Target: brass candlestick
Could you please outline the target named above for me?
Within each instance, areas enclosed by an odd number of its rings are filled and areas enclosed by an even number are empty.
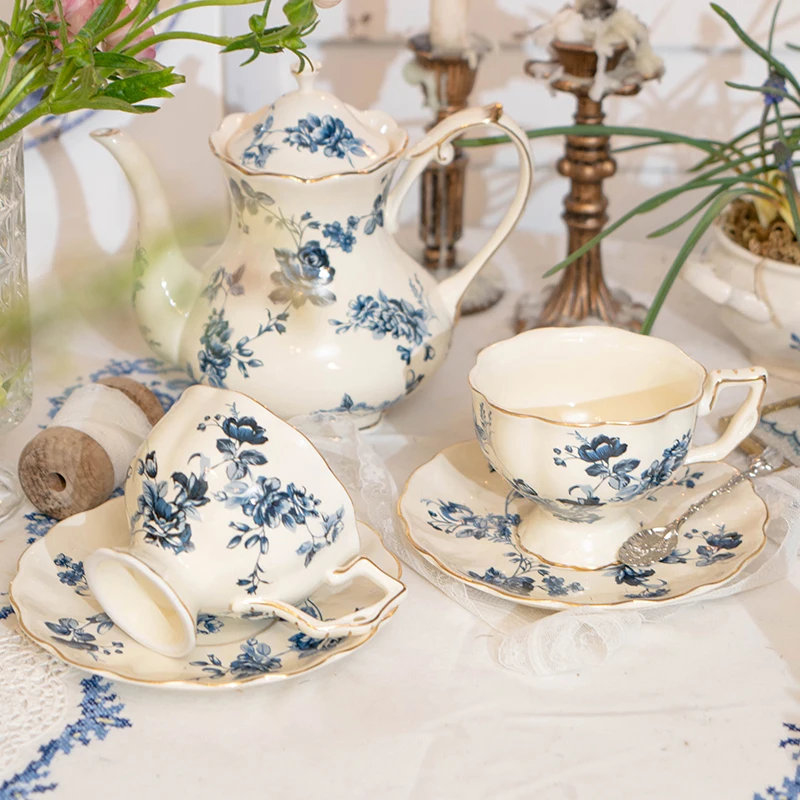
[[[601,247],[597,245],[565,269],[558,285],[547,297],[543,305],[540,299],[526,297],[521,300],[517,312],[517,331],[547,326],[568,326],[596,322],[639,330],[647,309],[634,303],[625,292],[609,290],[603,275]],[[616,163],[610,155],[608,136],[566,136],[566,153],[557,165],[560,174],[571,179],[571,190],[564,200],[564,218],[568,229],[568,252],[573,253],[601,232],[608,220],[607,211],[608,201],[603,192],[603,181],[616,173]],[[525,66],[526,72],[533,77],[547,79],[554,90],[573,94],[577,100],[577,111],[574,118],[577,125],[600,125],[605,117],[601,103],[607,95],[632,96],[637,94],[646,78],[631,72],[631,78],[594,100],[590,94],[598,69],[598,57],[592,46],[587,44],[554,42],[551,46],[555,59],[550,62],[529,61]],[[628,53],[627,45],[619,45],[607,60],[606,71],[612,73]]]
[[[457,245],[463,234],[464,202],[468,156],[455,142],[455,158],[448,164],[431,163],[422,174],[419,232],[424,248],[424,264],[442,280],[457,270]],[[420,34],[411,38],[408,43],[415,56],[417,75],[413,76],[422,86],[427,105],[435,111],[435,119],[426,127],[427,131],[452,114],[467,107],[475,82],[480,61],[489,48],[489,43],[479,37],[473,37],[473,45],[468,52],[433,52],[428,34]],[[467,314],[485,310],[494,305],[504,294],[499,274],[488,265],[472,285],[461,306],[462,313]]]

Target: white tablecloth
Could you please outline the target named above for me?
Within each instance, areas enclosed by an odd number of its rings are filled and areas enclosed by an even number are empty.
[[[86,673],[68,672],[65,714],[48,730],[20,750],[0,776],[0,800],[34,797],[37,785],[62,798],[313,798],[380,798],[384,800],[465,798],[587,800],[800,797],[800,742],[780,744],[799,735],[786,726],[800,723],[800,590],[786,581],[727,600],[703,603],[642,629],[636,641],[605,663],[582,674],[533,679],[504,670],[493,657],[490,630],[411,571],[405,570],[409,596],[393,619],[366,647],[350,657],[292,682],[223,694],[174,693],[87,679]],[[562,238],[519,231],[498,257],[513,290],[495,310],[460,322],[452,353],[442,370],[369,436],[401,487],[411,471],[443,447],[473,435],[466,375],[480,347],[509,335],[515,291],[526,281],[538,287],[538,276],[563,248]],[[110,361],[146,356],[129,317],[79,322],[69,335],[53,329],[36,340],[37,390],[34,411],[22,426],[3,440],[2,458],[12,460],[46,417],[49,398]],[[710,367],[744,367],[748,359],[724,335],[707,304],[679,284],[656,329]],[[643,299],[653,291],[670,255],[651,245],[613,245],[606,249],[609,276]],[[20,552],[45,523],[28,508],[0,528],[0,590],[5,591]],[[797,387],[776,382],[770,387],[771,400],[797,393]],[[0,632],[14,628],[14,614],[6,614]],[[3,711],[0,707],[0,754],[3,747]]]

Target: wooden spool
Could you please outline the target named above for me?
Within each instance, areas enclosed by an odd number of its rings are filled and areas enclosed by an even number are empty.
[[[109,457],[101,445],[86,433],[68,427],[54,426],[42,431],[27,444],[20,457],[18,468],[19,481],[27,497],[39,511],[60,520],[96,507],[106,501],[115,489],[114,469]],[[96,382],[121,392],[140,407],[152,426],[165,414],[160,401],[147,387],[127,377],[108,377]]]

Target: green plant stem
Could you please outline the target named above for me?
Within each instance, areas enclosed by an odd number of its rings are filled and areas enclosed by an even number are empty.
[[[0,142],[10,138],[17,133],[36,120],[51,113],[49,104],[45,103],[40,103],[12,122],[0,129]]]
[[[664,191],[633,208],[617,220],[606,227],[592,239],[545,273],[543,277],[550,277],[562,270],[595,247],[607,237],[636,216],[652,211],[684,193],[711,187],[733,188],[737,184],[759,175],[761,170],[755,169],[730,178],[710,179],[706,177],[691,181],[673,189]],[[757,193],[750,189],[752,195]]]
[[[717,155],[723,143],[702,139],[694,139],[678,134],[673,134],[653,129],[622,126],[588,125],[572,125],[539,129],[526,131],[527,137],[532,140],[554,136],[628,136],[652,139],[662,144],[685,144],[704,151],[713,155]],[[511,139],[507,136],[466,139],[460,139],[458,143],[460,147],[482,147],[509,143]]]
[[[194,32],[185,32],[174,31],[158,34],[138,42],[132,44],[125,48],[123,52],[128,55],[134,55],[148,48],[165,41],[174,40],[190,40],[199,41],[224,47],[233,42],[233,37],[208,35]]]
[[[711,7],[720,17],[726,21],[729,26],[743,43],[771,66],[779,74],[789,81],[800,96],[800,84],[791,71],[780,61],[748,35],[728,12],[715,3],[711,3]]]
[[[21,0],[15,0],[9,27],[11,31],[6,40],[2,55],[0,58],[0,91],[5,91],[8,68],[12,57],[16,51],[16,47],[13,48],[9,46],[12,43],[8,40],[15,35],[18,23],[21,4]]]
[[[717,198],[700,219],[681,248],[659,288],[649,309],[641,329],[642,334],[649,335],[666,298],[683,266],[702,237],[721,212],[728,204],[742,195],[755,193],[747,189],[734,189],[726,192]]]
[[[23,76],[12,89],[5,94],[0,104],[0,121],[4,120],[7,116],[17,105],[22,100],[27,96],[40,87],[36,82],[41,79],[42,75],[46,71],[41,68],[37,68]]]

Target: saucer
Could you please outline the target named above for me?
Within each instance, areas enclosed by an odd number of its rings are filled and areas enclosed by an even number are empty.
[[[129,537],[124,498],[116,498],[93,510],[57,523],[45,537],[32,544],[22,556],[10,588],[10,598],[23,631],[54,656],[78,668],[116,680],[162,688],[223,690],[281,681],[303,674],[348,654],[366,643],[376,631],[358,636],[322,639],[311,638],[290,624],[253,615],[249,621],[200,613],[197,626],[198,646],[184,658],[174,659],[149,651],[125,634],[104,614],[88,588],[82,563],[98,547],[127,546]],[[299,607],[319,619],[338,618],[376,602],[378,589],[360,578],[336,593],[322,586]],[[396,558],[384,547],[380,537],[365,524],[358,522],[362,554],[393,577],[399,578],[402,570]]]
[[[556,566],[540,560],[520,546],[517,534],[521,516],[529,505],[488,464],[476,441],[450,446],[413,473],[397,506],[409,541],[427,560],[458,580],[484,592],[525,605],[558,608],[581,606],[603,607],[644,601],[665,603],[703,592],[730,579],[760,552],[766,541],[767,508],[749,481],[742,483],[723,499],[703,508],[682,528],[679,546],[665,560],[644,569],[615,564],[595,570]],[[636,505],[643,525],[664,525],[679,516],[689,506],[738,472],[726,463],[700,463],[677,470],[678,479],[655,494],[654,500],[643,500]]]

